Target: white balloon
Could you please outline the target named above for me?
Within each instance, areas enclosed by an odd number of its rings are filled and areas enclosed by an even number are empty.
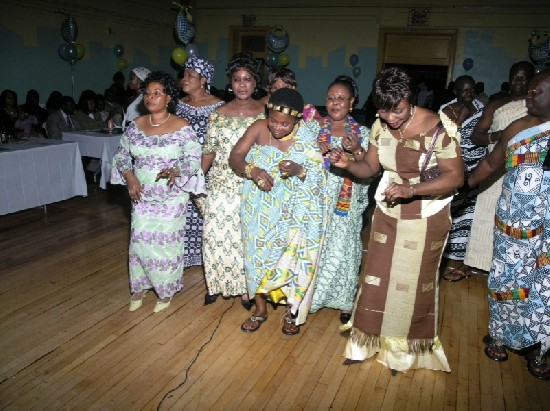
[[[193,57],[194,56],[198,57],[198,50],[196,45],[194,44],[188,44],[185,48],[189,57]]]

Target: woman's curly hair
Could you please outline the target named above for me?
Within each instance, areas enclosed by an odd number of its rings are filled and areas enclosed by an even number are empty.
[[[260,63],[248,53],[239,53],[234,55],[227,65],[225,70],[226,74],[229,78],[236,72],[240,69],[244,69],[250,73],[255,79],[256,83],[260,83]]]
[[[404,100],[409,102],[410,104],[414,104],[416,97],[416,85],[412,75],[402,68],[398,67],[389,67],[381,71],[377,76],[375,80],[372,95],[373,103],[378,109],[387,110],[392,110],[399,105],[400,102]]]
[[[145,80],[141,83],[140,88],[140,93],[144,94],[147,88],[150,83],[156,82],[160,83],[163,87],[165,93],[171,97],[171,99],[167,107],[168,112],[175,114],[176,107],[179,99],[180,92],[177,84],[175,80],[172,76],[165,72],[161,71],[154,71],[149,74]]]
[[[356,82],[350,77],[346,75],[337,76],[329,86],[327,90],[331,88],[332,86],[337,85],[341,85],[347,88],[350,94],[354,99],[354,107],[358,103],[359,97],[358,88]]]

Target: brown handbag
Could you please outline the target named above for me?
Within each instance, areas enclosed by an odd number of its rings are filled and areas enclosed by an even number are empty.
[[[441,126],[438,125],[433,135],[426,155],[422,166],[420,172],[420,181],[423,182],[433,179],[439,176],[441,173],[439,166],[437,165],[431,168],[427,169],[427,165],[428,165],[432,155],[438,136]]]

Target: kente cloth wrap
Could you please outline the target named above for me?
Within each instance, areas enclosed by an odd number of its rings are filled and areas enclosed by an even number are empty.
[[[464,264],[484,270],[488,272],[491,268],[493,253],[493,233],[495,210],[497,201],[501,193],[503,176],[504,171],[495,173],[485,181],[480,184],[479,193],[477,198],[469,240],[466,249],[464,260]],[[527,114],[527,110],[524,99],[508,103],[495,110],[490,131],[494,132],[503,130],[511,123]],[[495,144],[490,144],[488,148],[489,153],[494,148]]]
[[[476,188],[474,189],[460,191],[454,196],[451,207],[452,224],[446,248],[444,254],[445,257],[453,260],[463,260],[464,258],[472,224],[476,204],[477,196],[480,191]],[[471,135],[475,126],[481,117],[484,106],[479,100],[472,100],[476,111],[457,128],[457,133],[462,151],[462,155],[467,172],[470,173],[487,154],[487,147],[475,145],[471,139]],[[440,108],[440,117],[444,116],[442,109],[458,101],[455,99]]]
[[[344,216],[348,214],[350,208],[350,204],[353,188],[351,175],[345,171],[339,170],[340,173],[346,174],[343,179],[338,198],[334,211],[336,214]],[[323,121],[318,138],[319,143],[325,143],[332,147],[332,126],[330,117],[327,116]],[[363,135],[361,131],[361,127],[352,117],[348,115],[346,121],[345,130],[348,135],[356,136],[361,144],[363,141]],[[331,169],[330,161],[328,157],[325,157],[325,167],[327,170]]]
[[[193,200],[187,203],[187,215],[184,240],[184,264],[185,268],[203,264],[202,253],[203,218]],[[203,146],[206,134],[208,121],[209,116],[215,109],[224,104],[223,100],[213,105],[196,107],[181,101],[179,101],[176,107],[176,115],[189,121],[198,138],[199,143]]]
[[[297,323],[304,323],[309,307],[301,308],[307,292],[311,292],[312,282],[317,270],[326,219],[325,173],[323,169],[323,160],[317,141],[317,134],[305,126],[304,122],[300,121],[300,126],[294,142],[285,153],[272,145],[253,145],[245,160],[267,171],[274,179],[273,188],[269,191],[261,191],[252,180],[245,180],[241,210],[245,256],[245,269],[249,294],[265,293],[275,302],[283,300],[291,307],[291,312],[298,315]],[[289,160],[306,167],[307,173],[304,182],[295,176],[282,178],[279,171],[278,163]]]
[[[416,196],[393,205],[386,202],[382,193],[392,181],[401,184],[417,184],[420,179],[420,170],[436,127],[401,141],[393,136],[387,127],[377,120],[370,132],[370,150],[374,144],[378,152],[379,160],[384,172],[375,196],[377,204],[373,218],[365,263],[365,276],[361,281],[356,306],[353,315],[353,327],[346,346],[345,357],[355,360],[363,360],[377,354],[377,359],[390,368],[401,371],[417,368],[451,371],[437,335],[438,326],[439,266],[450,226],[450,204],[452,195],[438,197]],[[460,149],[457,139],[442,131],[435,146],[429,168],[438,160],[460,157]]]
[[[541,355],[550,349],[550,263],[548,257],[550,250],[550,172],[542,169],[543,156],[547,155],[550,136],[550,121],[537,126],[529,128],[519,133],[509,141],[506,152],[506,171],[503,181],[502,191],[497,203],[496,218],[505,225],[495,226],[494,231],[493,262],[488,280],[489,296],[489,331],[492,338],[513,349],[521,349],[529,347],[537,343],[541,343]],[[508,160],[517,156],[532,160],[515,163]],[[544,228],[540,234],[532,236],[518,234],[537,231],[540,226]],[[522,298],[521,290],[530,290]]]
[[[142,189],[140,201],[132,204],[130,244],[129,249],[129,270],[131,291],[134,293],[153,288],[160,298],[171,297],[183,287],[183,275],[184,235],[186,220],[186,207],[190,194],[201,194],[205,192],[204,180],[200,166],[202,150],[195,133],[191,127],[186,126],[170,134],[158,135],[146,135],[133,121],[123,135],[118,149],[113,159],[111,184],[125,184],[124,173],[131,169],[139,181]],[[155,180],[159,170],[177,166],[180,170],[180,177],[176,178],[174,185],[170,187],[165,179]]]
[[[216,154],[212,164],[207,174],[208,180],[207,197],[196,199],[203,214],[204,221],[203,242],[203,261],[206,283],[210,295],[237,296],[247,293],[246,280],[244,270],[244,260],[241,221],[240,215],[243,180],[242,176],[238,176],[229,166],[228,161],[231,150],[250,125],[259,119],[265,118],[263,114],[253,117],[243,118],[228,116],[215,111],[209,117],[207,134],[203,150],[204,154]]]
[[[185,69],[190,68],[197,72],[198,74],[206,79],[207,84],[211,84],[214,76],[214,66],[206,60],[195,56],[191,56],[186,62],[184,66]]]
[[[310,312],[315,312],[324,307],[351,312],[356,298],[359,276],[359,268],[363,253],[363,246],[361,236],[361,232],[363,225],[363,212],[367,208],[369,199],[368,197],[369,183],[368,179],[361,179],[354,177],[352,181],[352,191],[349,210],[346,215],[330,212],[327,216],[328,221],[325,235],[326,239],[323,244],[317,277]],[[326,171],[327,181],[326,186],[327,210],[335,210],[344,177],[339,173],[337,167]],[[369,130],[361,126],[361,133],[363,137],[362,148],[367,151],[369,142]],[[332,144],[336,146],[341,145],[342,137],[332,136]],[[320,127],[318,122],[310,122],[311,127],[318,133]]]

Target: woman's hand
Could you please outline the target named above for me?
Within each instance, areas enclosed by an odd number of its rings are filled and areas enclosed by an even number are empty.
[[[330,161],[332,165],[336,167],[345,169],[349,166],[350,160],[347,154],[340,149],[338,148],[333,148],[329,156]]]
[[[157,175],[155,181],[166,178],[168,181],[167,183],[171,188],[176,180],[174,179],[180,175],[180,170],[176,167],[172,167],[170,168],[166,168],[161,170]]]
[[[342,146],[344,150],[348,152],[353,153],[361,149],[361,145],[357,136],[352,135],[346,134],[347,135],[343,137],[342,142]]]
[[[278,165],[280,173],[282,178],[287,178],[289,177],[298,175],[302,170],[302,166],[290,160],[282,160],[284,161],[280,161]]]
[[[382,193],[385,197],[385,201],[391,204],[396,202],[400,199],[405,199],[413,197],[415,194],[414,189],[411,185],[407,184],[403,184],[391,183],[383,193]]]
[[[141,199],[141,194],[142,190],[141,185],[138,179],[132,174],[128,174],[126,177],[126,181],[129,195],[132,201],[136,203],[140,201]]]
[[[267,171],[258,167],[254,167],[250,173],[253,180],[260,190],[265,191],[269,191],[272,189],[274,181],[272,177],[267,173]]]
[[[326,155],[332,151],[332,147],[329,143],[325,142],[319,142],[319,145],[322,155]]]

